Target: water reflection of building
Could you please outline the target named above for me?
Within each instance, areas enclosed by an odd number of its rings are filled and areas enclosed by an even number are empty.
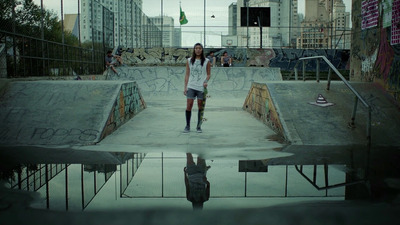
[[[131,181],[144,158],[145,154],[129,153],[106,153],[103,158],[112,156],[121,163],[115,164],[78,164],[74,163],[42,164],[26,164],[4,165],[1,167],[2,180],[7,176],[7,188],[38,192],[41,196],[39,200],[34,204],[36,208],[45,208],[55,210],[84,210],[96,196],[117,170],[124,171],[119,175],[121,193]],[[93,157],[94,162],[99,161],[99,158]]]

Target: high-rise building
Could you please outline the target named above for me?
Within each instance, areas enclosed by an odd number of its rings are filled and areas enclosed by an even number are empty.
[[[78,15],[79,14],[65,14],[64,17],[64,30],[67,31],[71,32],[71,34],[78,38],[79,38],[79,28],[78,22],[79,24]]]
[[[326,8],[325,2],[320,0],[305,0],[305,17],[301,25],[301,35],[298,39],[297,48],[328,48],[330,42],[328,37],[329,25],[329,14]]]
[[[174,28],[174,32],[173,47],[181,47],[182,45],[182,29],[180,28]]]
[[[350,21],[350,13],[345,11],[345,5],[342,0],[306,0],[305,14],[305,18],[301,24],[302,29],[301,34],[297,41],[297,48],[322,48],[326,49],[337,48],[343,48],[345,49],[350,48],[350,39],[351,32],[349,27]]]
[[[295,45],[297,36],[299,35],[299,21],[297,8],[298,0],[288,0],[284,1],[268,0],[238,0],[236,7],[238,46],[243,47],[289,47]],[[262,27],[262,31],[259,27],[240,27],[241,15],[241,7],[270,7],[270,16],[271,20],[270,27]],[[230,12],[229,18],[230,17],[234,18],[235,14]]]
[[[81,0],[81,13],[80,30],[82,42],[104,42],[106,45],[111,46],[140,47],[149,46],[149,43],[156,43],[158,41],[150,40],[146,37],[144,37],[143,22],[146,18],[142,11],[142,0]],[[152,26],[149,22],[146,26]],[[155,25],[150,29],[154,29]]]
[[[332,47],[336,49],[336,48],[343,49],[350,49],[351,43],[351,37],[350,20],[351,20],[350,16],[350,12],[346,12],[346,7],[342,0],[336,0],[334,4],[333,13],[333,24],[332,22],[333,28],[333,35],[332,40],[333,42]]]
[[[166,16],[160,17],[162,16],[156,16],[158,17],[154,17],[150,18],[153,23],[162,31],[162,47],[177,47],[177,46],[174,39],[176,35],[175,36],[174,32],[179,31],[174,29],[174,21],[173,17]],[[177,45],[180,46],[180,45],[181,44]]]
[[[237,15],[237,5],[236,3],[232,3],[229,7],[229,11],[228,26],[228,35],[237,35],[237,30],[238,24],[237,26],[238,20]]]

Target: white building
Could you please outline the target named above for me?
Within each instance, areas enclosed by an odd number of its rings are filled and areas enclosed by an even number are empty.
[[[297,44],[297,48],[308,48],[319,49],[317,48],[330,49],[338,48],[343,49],[349,49],[350,47],[351,32],[349,27],[350,21],[350,13],[345,11],[345,5],[342,0],[306,0],[305,14],[305,18],[301,25],[302,28],[301,35],[298,39]]]
[[[179,34],[175,34],[175,32],[181,32],[181,30],[180,29],[176,30],[174,28],[174,21],[173,17],[166,16],[160,17],[162,16],[158,16],[156,17],[152,17],[150,18],[153,23],[161,30],[162,30],[162,47],[180,47],[180,41],[178,46],[175,40],[176,36],[181,35]]]
[[[350,20],[351,20],[350,16],[350,12],[346,12],[346,7],[342,0],[336,0],[334,4],[333,13],[333,39],[333,48],[346,49],[350,49],[351,43],[351,35]]]
[[[103,39],[109,46],[140,46],[143,44],[141,27],[142,21],[142,0],[81,0],[81,16],[80,27],[81,41],[84,42],[90,41],[91,42],[103,42]]]
[[[237,27],[238,45],[240,47],[264,47],[268,48],[279,47],[287,47],[294,46],[299,33],[298,2],[297,0],[287,0],[283,1],[269,0],[238,0],[236,6]],[[271,22],[270,27],[262,27],[262,36],[260,36],[260,27],[240,27],[241,15],[241,7],[247,7],[269,7],[271,15],[270,14]],[[230,13],[229,17],[235,17],[234,13]]]

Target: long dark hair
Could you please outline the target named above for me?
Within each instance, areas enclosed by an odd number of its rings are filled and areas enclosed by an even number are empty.
[[[196,46],[200,46],[202,48],[201,59],[201,66],[203,66],[205,59],[204,53],[204,49],[201,43],[196,43],[193,48],[193,51],[191,59],[191,64],[193,65],[196,59],[195,48]]]

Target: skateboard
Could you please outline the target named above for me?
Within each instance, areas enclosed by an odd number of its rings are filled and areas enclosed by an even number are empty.
[[[202,110],[200,112],[200,116],[199,120],[198,125],[199,126],[201,127],[202,123],[208,119],[204,118],[204,111],[206,103],[206,99],[207,99],[208,92],[207,88],[204,88],[204,95],[202,103]]]

